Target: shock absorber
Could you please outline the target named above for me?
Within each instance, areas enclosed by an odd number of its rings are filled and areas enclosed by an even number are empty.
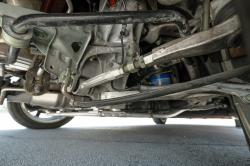
[[[15,63],[18,55],[20,51],[20,48],[16,48],[12,46],[9,46],[8,51],[7,57],[5,59],[1,59],[0,62],[0,76],[3,77],[4,77],[5,73],[5,64],[11,64]]]

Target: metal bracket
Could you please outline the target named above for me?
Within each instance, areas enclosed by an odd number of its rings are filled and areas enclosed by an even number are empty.
[[[209,88],[215,89],[219,91],[223,91],[225,93],[233,95],[238,97],[246,104],[250,104],[250,85],[242,84],[226,83],[217,83],[210,85],[204,87]]]

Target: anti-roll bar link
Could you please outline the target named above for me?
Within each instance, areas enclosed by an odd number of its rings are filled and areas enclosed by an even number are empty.
[[[190,34],[189,27],[186,18],[178,12],[170,10],[160,10],[156,11],[132,11],[112,12],[90,13],[83,13],[61,14],[37,14],[25,15],[18,18],[13,21],[11,28],[15,33],[20,34],[25,34],[28,29],[36,27],[48,27],[71,26],[81,26],[89,24],[120,24],[143,23],[160,23],[171,22],[177,25],[181,35],[185,36]]]

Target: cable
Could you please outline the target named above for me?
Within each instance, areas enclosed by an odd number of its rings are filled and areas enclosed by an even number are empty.
[[[124,64],[124,57],[125,59],[124,50],[123,40],[123,36],[125,33],[127,24],[123,24],[122,27],[122,29],[120,33],[121,37],[120,35],[121,41],[122,53],[122,57],[121,64]],[[124,7],[124,11],[127,11],[125,2],[123,1],[125,0],[122,0],[123,5]]]
[[[125,2],[123,1],[125,0],[122,0],[123,5],[124,7],[124,11],[127,11]]]
[[[121,38],[120,36],[121,40],[122,53],[122,57],[121,64],[124,64],[124,56],[125,58],[124,51],[123,38],[123,33],[125,33],[121,31],[120,35],[121,33]]]

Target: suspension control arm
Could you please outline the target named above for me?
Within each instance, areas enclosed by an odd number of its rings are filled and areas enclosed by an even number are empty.
[[[152,50],[152,54],[147,56],[143,56],[142,62],[140,61],[136,62],[143,68],[171,61],[171,60],[176,59],[187,57],[203,55],[211,53],[228,47],[230,42],[229,43],[228,37],[235,32],[241,28],[241,25],[237,15],[236,15],[224,22],[208,30],[198,33],[182,38],[169,42],[163,45]]]
[[[87,107],[100,106],[104,106],[120,104],[145,100],[158,97],[175,93],[187,90],[193,89],[207,85],[208,85],[219,82],[236,77],[241,75],[248,74],[250,71],[250,65],[232,70],[209,76],[194,80],[182,83],[170,85],[162,88],[158,90],[141,93],[127,96],[123,97],[120,97],[112,99],[108,99],[100,101],[82,102],[73,102],[73,105],[77,107]]]
[[[172,60],[187,57],[202,55],[214,52],[222,49],[228,47],[227,41],[228,37],[236,31],[241,28],[239,20],[237,16],[234,16],[223,23],[212,28],[208,30],[172,41],[166,44],[154,49],[151,54],[139,57],[139,59],[130,61],[125,65],[123,65],[116,69],[103,73],[83,82],[78,90],[81,95],[85,95],[88,90],[92,87],[123,77],[125,73],[134,72],[138,71],[141,68],[149,67],[154,65],[161,64],[168,62]]]

